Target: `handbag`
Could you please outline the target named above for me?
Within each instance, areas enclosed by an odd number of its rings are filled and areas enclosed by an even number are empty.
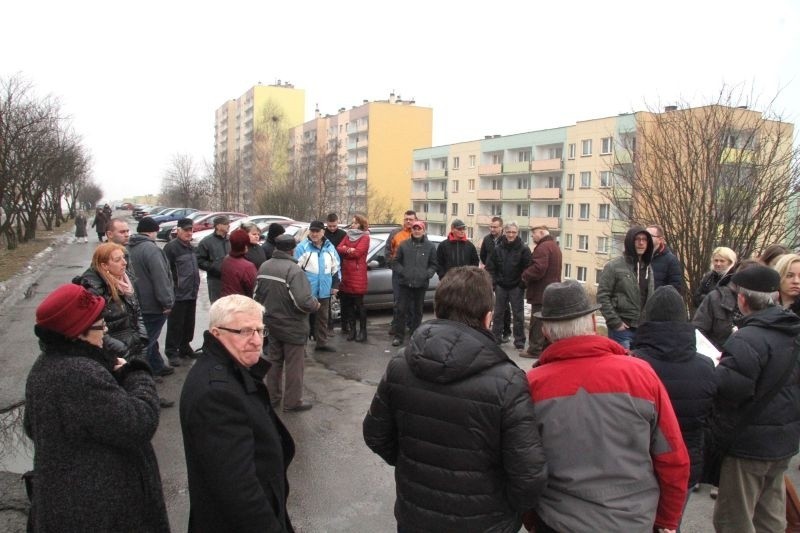
[[[738,435],[754,420],[785,385],[792,374],[791,370],[800,357],[800,336],[796,336],[793,343],[794,348],[792,355],[788,360],[788,364],[779,375],[781,376],[777,384],[765,394],[753,402],[750,407],[746,410],[735,426],[724,439],[716,437],[709,427],[704,434],[705,439],[703,472],[701,477],[701,481],[715,486],[719,486],[720,474],[723,460],[735,442]]]

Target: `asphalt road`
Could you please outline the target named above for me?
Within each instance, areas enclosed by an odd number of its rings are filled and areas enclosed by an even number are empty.
[[[390,316],[389,312],[371,312],[368,344],[346,342],[339,333],[332,339],[337,353],[314,353],[312,342],[306,363],[305,394],[316,406],[308,412],[280,414],[296,441],[297,455],[289,470],[290,492],[289,509],[296,530],[300,533],[350,532],[392,532],[397,530],[393,517],[394,489],[393,469],[385,464],[364,445],[361,435],[361,424],[384,369],[396,349],[391,347],[387,329]],[[0,360],[0,414],[24,398],[25,378],[39,350],[32,330],[35,307],[48,292],[82,272],[90,262],[95,243],[78,244],[67,238],[37,260],[39,266],[14,281],[0,307]],[[154,442],[159,461],[172,530],[185,532],[188,521],[188,494],[182,442],[177,406],[164,410]],[[31,467],[32,448],[21,434],[19,410],[12,410],[0,416],[0,471],[23,472]],[[702,487],[701,491],[692,495],[686,510],[682,531],[689,533],[710,532],[713,502],[708,495],[708,487]],[[188,366],[180,367],[158,387],[162,396],[177,401]],[[198,346],[207,322],[208,304],[206,289],[201,285],[194,345]],[[519,358],[515,350],[506,345],[507,354],[526,371],[530,366],[531,360]],[[796,485],[800,482],[796,457],[789,471]]]

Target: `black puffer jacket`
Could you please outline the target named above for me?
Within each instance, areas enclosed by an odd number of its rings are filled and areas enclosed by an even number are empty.
[[[521,525],[520,513],[534,506],[547,478],[545,460],[525,375],[496,344],[492,335],[453,321],[437,319],[424,324],[417,329],[404,353],[391,359],[363,425],[365,443],[389,464],[394,466],[397,491],[395,514],[399,527],[408,532],[518,532]]]
[[[691,466],[689,487],[699,482],[703,464],[704,427],[711,410],[712,401],[717,387],[713,364],[711,359],[696,352],[694,326],[688,323],[666,322],[643,322],[638,328],[631,345],[633,355],[646,361],[650,364],[665,386],[678,419],[684,441],[690,456]]]
[[[716,372],[719,382],[718,394],[715,399],[712,427],[716,439],[723,439],[732,432],[744,411],[753,403],[754,399],[762,397],[778,384],[791,357],[796,359],[793,349],[794,338],[800,333],[800,316],[776,306],[744,316],[740,324],[740,329],[728,339],[724,346],[724,351]],[[735,436],[729,455],[741,458],[773,461],[791,457],[797,453],[800,439],[800,364],[795,360],[788,380],[779,392],[750,424]]]
[[[531,264],[532,254],[530,250],[522,241],[519,237],[510,242],[504,236],[500,240],[489,257],[486,265],[486,269],[492,276],[494,283],[506,289],[511,289],[515,287],[522,286],[522,272]]]
[[[143,350],[147,343],[147,334],[143,324],[139,304],[136,298],[135,294],[127,295],[120,294],[120,301],[116,302],[112,298],[111,293],[104,279],[93,268],[89,268],[80,276],[73,278],[72,282],[82,286],[92,293],[105,299],[106,303],[102,316],[108,327],[107,335],[119,343],[107,342],[106,347],[116,356],[128,359],[138,357],[143,359]]]
[[[742,317],[737,305],[737,295],[729,285],[732,275],[728,274],[719,280],[717,286],[710,291],[702,300],[694,315],[692,322],[698,330],[702,333],[721,351],[723,346],[732,333],[734,324],[738,322]]]

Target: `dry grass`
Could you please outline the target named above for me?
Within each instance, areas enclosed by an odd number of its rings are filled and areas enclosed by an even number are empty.
[[[19,272],[22,271],[34,256],[46,248],[57,238],[66,233],[70,233],[74,232],[74,225],[73,221],[69,221],[60,227],[56,228],[52,231],[47,231],[43,229],[37,230],[37,236],[34,240],[19,245],[16,249],[12,250],[7,249],[4,241],[0,241],[0,282],[5,282]]]

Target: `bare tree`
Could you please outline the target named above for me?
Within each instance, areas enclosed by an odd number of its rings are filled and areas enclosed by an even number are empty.
[[[251,151],[242,155],[238,162],[245,187],[240,196],[242,207],[248,212],[252,212],[263,195],[271,193],[273,187],[283,182],[289,174],[289,130],[283,108],[271,100],[267,100],[260,111],[260,115],[255,122],[252,136]]]
[[[709,267],[712,249],[721,245],[733,248],[742,258],[758,253],[765,243],[781,242],[798,223],[798,214],[788,210],[800,176],[798,150],[792,147],[792,125],[783,122],[769,110],[762,114],[748,109],[748,101],[731,88],[724,88],[711,105],[694,108],[683,102],[662,112],[653,109],[636,114],[636,131],[623,132],[617,142],[614,165],[616,183],[610,196],[619,216],[641,225],[657,223],[664,227],[669,245],[684,264],[686,280],[690,287],[695,287]]]
[[[367,214],[370,224],[393,224],[397,222],[396,218],[396,214],[400,209],[395,199],[387,195],[378,193],[373,187],[367,186]]]
[[[172,159],[171,165],[162,179],[161,201],[166,204],[181,207],[194,207],[202,204],[207,191],[206,182],[199,177],[196,164],[190,154],[175,154]]]
[[[96,207],[98,203],[103,196],[103,191],[96,183],[88,181],[81,189],[77,196],[79,204],[83,210],[90,210]]]

